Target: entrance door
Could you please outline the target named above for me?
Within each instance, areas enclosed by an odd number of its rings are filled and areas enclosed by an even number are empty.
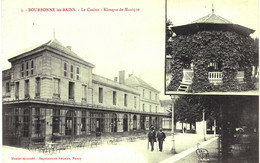
[[[113,114],[113,118],[111,120],[111,131],[113,132],[117,132],[117,115],[115,114]]]
[[[133,129],[136,130],[137,128],[137,116],[135,114],[133,117]]]
[[[124,133],[126,131],[128,131],[128,117],[125,113],[123,120],[123,129]]]
[[[72,137],[72,133],[74,135],[76,135],[76,116],[75,112],[71,111],[69,111],[66,113],[65,124],[65,135],[71,135]]]
[[[103,119],[101,118],[97,118],[96,121],[96,132],[103,132]]]
[[[141,116],[140,121],[141,129],[145,129],[145,116]]]

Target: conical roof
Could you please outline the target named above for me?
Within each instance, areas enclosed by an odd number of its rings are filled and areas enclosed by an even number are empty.
[[[226,31],[236,32],[243,35],[249,35],[255,31],[255,30],[236,24],[234,24],[230,21],[214,13],[214,9],[212,9],[212,13],[205,16],[194,21],[189,24],[180,26],[176,26],[171,28],[173,32],[177,35],[181,34],[182,35],[195,33],[199,31],[203,31],[207,30],[211,31],[213,30]]]
[[[212,23],[227,24],[233,24],[232,22],[222,17],[217,15],[213,12],[212,13],[207,15],[192,22],[193,23]]]

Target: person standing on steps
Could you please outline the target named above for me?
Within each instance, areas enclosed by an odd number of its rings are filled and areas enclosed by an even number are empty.
[[[162,128],[160,128],[158,134],[157,132],[157,136],[159,144],[159,149],[161,153],[163,149],[163,141],[165,140],[166,136],[164,132],[163,133]]]
[[[154,149],[154,144],[156,141],[156,133],[153,126],[152,128],[151,126],[151,128],[148,134],[148,142],[149,144],[150,142],[151,148],[152,153]]]

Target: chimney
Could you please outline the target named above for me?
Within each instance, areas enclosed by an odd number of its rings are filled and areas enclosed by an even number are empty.
[[[72,48],[71,46],[67,46],[67,47],[70,51]]]
[[[119,82],[120,84],[124,84],[125,82],[125,71],[123,70],[121,71],[119,71]]]
[[[117,82],[118,78],[119,77],[114,77],[114,81]]]

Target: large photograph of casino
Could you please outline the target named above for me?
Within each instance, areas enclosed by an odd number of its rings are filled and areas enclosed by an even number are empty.
[[[258,25],[254,26],[254,22],[258,24],[257,11],[251,10],[250,14],[255,14],[253,20],[248,20],[246,11],[250,9],[247,3],[241,8],[239,4],[232,5],[223,3],[222,6],[211,4],[205,6],[186,3],[174,3],[174,1],[168,1],[166,31],[165,80],[165,86],[166,94],[203,94],[250,95],[258,95],[258,81],[259,77],[258,56],[259,43],[258,34]],[[225,12],[225,8],[229,13]]]

